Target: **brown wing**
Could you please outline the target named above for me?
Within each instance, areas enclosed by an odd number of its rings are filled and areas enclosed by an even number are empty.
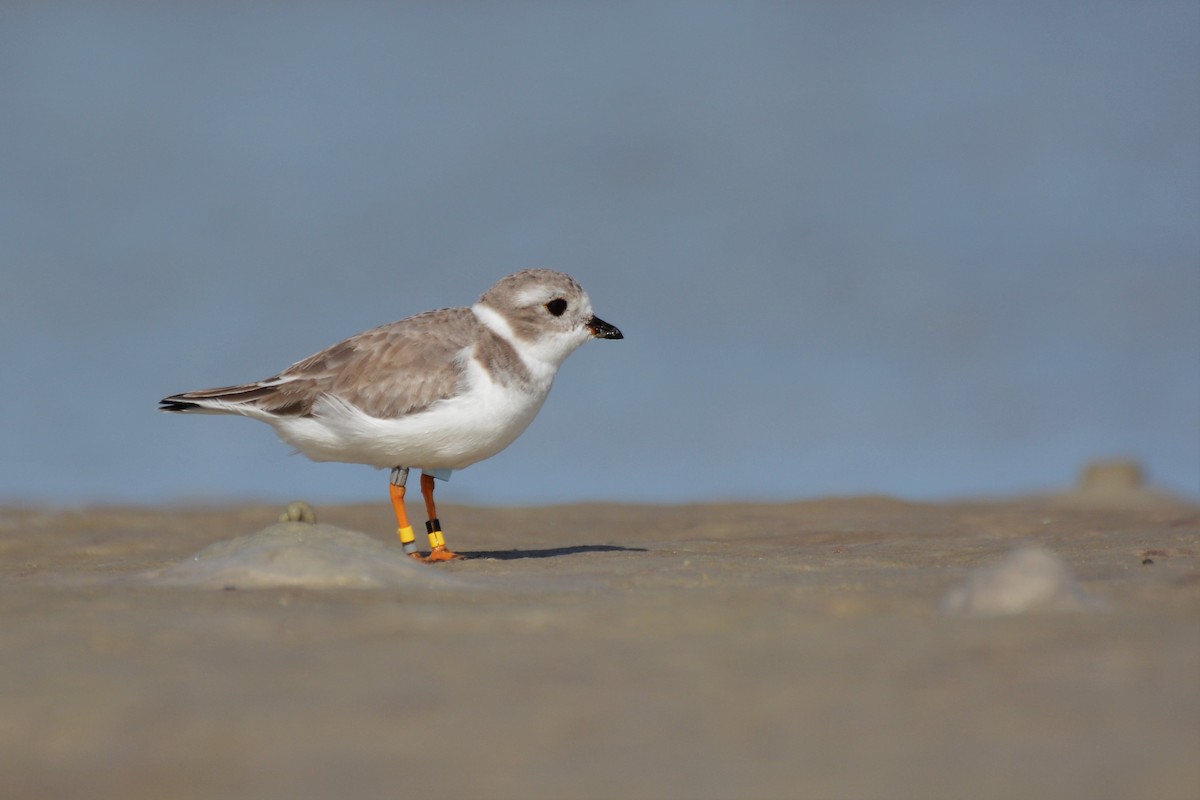
[[[190,392],[169,397],[162,401],[164,410],[204,410],[206,400],[227,404],[248,404],[277,415],[309,415],[322,394],[334,395],[374,417],[393,418],[416,412],[456,393],[465,372],[457,354],[476,340],[479,324],[470,309],[458,308],[432,311],[358,334],[298,362],[277,375],[257,383]],[[235,407],[223,409],[236,413]]]

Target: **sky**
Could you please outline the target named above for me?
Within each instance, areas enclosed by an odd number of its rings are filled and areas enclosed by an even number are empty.
[[[598,315],[623,329],[625,340],[590,342],[567,361],[539,418],[508,451],[453,475],[442,500],[491,504],[780,500],[867,493],[930,500],[1065,490],[1093,458],[1136,458],[1156,486],[1200,499],[1200,5],[1190,2],[838,3],[649,3],[11,3],[0,8],[0,393],[0,502],[64,505],[307,499],[314,502],[386,501],[386,472],[293,456],[268,427],[245,419],[158,414],[155,403],[170,393],[259,379],[353,333],[434,307],[469,305],[502,275],[533,265],[569,271],[588,289]]]

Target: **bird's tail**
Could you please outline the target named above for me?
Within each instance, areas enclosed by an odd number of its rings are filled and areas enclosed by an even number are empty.
[[[244,414],[255,407],[255,402],[268,397],[274,393],[276,387],[259,383],[191,391],[169,396],[159,401],[159,411],[182,413],[221,413]]]

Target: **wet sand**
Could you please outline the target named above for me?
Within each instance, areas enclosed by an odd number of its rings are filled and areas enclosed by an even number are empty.
[[[869,497],[784,504],[657,506],[585,505],[526,509],[442,508],[449,544],[472,559],[433,567],[400,560],[387,505],[317,508],[323,539],[299,525],[272,528],[281,508],[0,510],[0,797],[155,798],[900,798],[1193,798],[1200,795],[1200,508],[1138,490],[933,506]],[[1028,544],[1059,558],[1083,602],[1066,608],[1034,599],[1016,613],[944,612],[945,597]],[[297,562],[239,547],[264,541],[263,529],[295,538]],[[270,560],[276,572],[202,570],[213,563],[242,568],[251,558]]]

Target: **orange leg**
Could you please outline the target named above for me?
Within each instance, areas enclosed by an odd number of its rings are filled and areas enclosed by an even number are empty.
[[[422,473],[421,480],[422,493],[424,497],[428,518],[426,525],[428,536],[432,551],[428,557],[428,561],[443,561],[462,558],[464,557],[447,549],[437,514],[434,496],[435,479],[430,475]]]
[[[415,535],[408,519],[404,502],[406,491],[405,485],[409,469],[397,467],[392,470],[389,487],[392,502],[398,523],[398,534],[405,554],[423,560],[424,558],[418,550],[415,540]]]

